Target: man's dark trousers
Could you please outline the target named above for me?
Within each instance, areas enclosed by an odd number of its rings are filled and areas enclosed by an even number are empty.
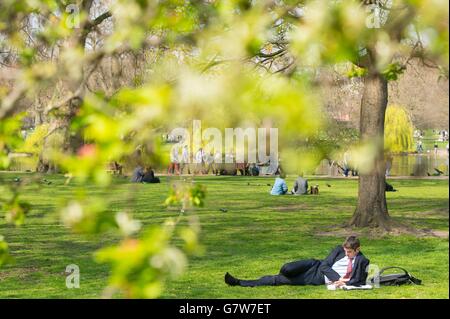
[[[283,285],[321,285],[325,283],[324,276],[319,269],[321,262],[320,260],[312,259],[308,259],[306,260],[301,260],[287,263],[282,266],[278,275],[272,275],[264,276],[256,280],[240,280],[240,285],[248,287],[272,285],[272,286]]]

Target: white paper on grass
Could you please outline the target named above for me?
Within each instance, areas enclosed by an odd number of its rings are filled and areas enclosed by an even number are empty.
[[[338,288],[340,289],[347,290],[366,290],[373,289],[373,286],[371,285],[353,286],[349,286],[345,285]],[[331,285],[327,285],[327,289],[330,290],[334,290],[338,289],[334,284],[329,284]]]

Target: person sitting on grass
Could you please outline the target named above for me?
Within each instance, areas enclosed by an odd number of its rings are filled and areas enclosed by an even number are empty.
[[[287,185],[285,181],[285,177],[286,177],[284,172],[281,172],[279,176],[280,177],[277,177],[270,193],[272,195],[283,195],[287,193],[288,189]]]
[[[138,165],[134,170],[131,178],[131,182],[138,183],[142,182],[142,179],[144,175],[144,171],[141,165]]]
[[[142,179],[142,182],[145,183],[160,183],[160,179],[157,177],[155,177],[154,172],[151,168],[152,167],[147,166],[145,170],[145,173]]]
[[[260,170],[258,166],[257,167],[256,163],[252,163],[249,169],[251,176],[259,176]]]
[[[307,180],[303,178],[303,173],[301,173],[295,181],[294,184],[294,186],[291,192],[292,192],[293,195],[306,195],[308,192],[308,182]]]
[[[342,245],[338,246],[323,260],[312,259],[300,260],[284,264],[281,268],[279,274],[264,276],[255,280],[243,280],[235,278],[227,272],[225,275],[225,283],[231,286],[241,286],[245,287],[266,286],[291,285],[321,285],[325,284],[340,287],[345,285],[352,286],[360,286],[365,285],[368,274],[368,270],[369,260],[364,256],[360,250],[360,240],[355,236],[348,236]]]

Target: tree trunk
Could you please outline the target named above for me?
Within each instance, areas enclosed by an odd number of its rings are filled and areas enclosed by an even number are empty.
[[[61,147],[61,151],[70,154],[75,154],[79,148],[83,145],[84,141],[80,133],[71,134],[70,129],[70,125],[73,119],[76,115],[83,101],[84,95],[84,87],[78,95],[68,101],[64,114],[60,120],[61,122],[58,129],[61,132],[63,139]],[[75,48],[79,47],[84,50],[85,50],[87,38],[91,30],[98,24],[105,19],[104,18],[96,24],[93,24],[87,20],[83,24],[82,28],[75,32],[71,39],[67,40],[65,44],[66,48]],[[36,172],[56,173],[61,172],[59,168],[54,162],[44,158],[42,153],[46,153],[45,140],[44,143],[44,148],[41,154],[40,153]],[[81,66],[82,75],[80,80],[72,82],[68,81],[69,92],[76,92],[80,86],[84,86],[87,81],[84,68]],[[94,1],[92,0],[83,0],[81,3],[81,9],[89,18],[92,5]],[[106,17],[111,16],[103,14],[102,16]]]
[[[387,82],[381,74],[375,73],[366,76],[364,80],[364,91],[361,104],[360,131],[361,142],[366,143],[372,143],[375,147],[375,155],[369,172],[361,172],[359,177],[358,202],[356,210],[349,224],[358,227],[380,227],[389,231],[391,220],[388,213],[385,192],[385,174],[384,151],[384,126],[388,92]]]

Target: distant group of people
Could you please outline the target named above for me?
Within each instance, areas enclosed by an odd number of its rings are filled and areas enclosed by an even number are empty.
[[[318,185],[311,186],[311,187],[308,193],[308,182],[301,173],[294,182],[292,190],[288,193],[288,188],[285,180],[286,176],[284,172],[281,172],[280,175],[276,179],[272,188],[270,192],[271,195],[288,195],[286,194],[297,195],[318,194],[319,190],[318,189]]]
[[[261,163],[235,162],[235,156],[231,150],[223,156],[222,152],[217,150],[215,153],[206,151],[200,147],[193,157],[195,163],[191,164],[189,150],[187,145],[184,145],[181,152],[181,158],[178,148],[173,147],[170,153],[170,162],[166,172],[169,175],[178,174],[176,175],[187,174],[202,175],[211,173],[215,175],[230,175],[257,176],[261,174],[261,167],[267,167],[264,174],[271,175],[279,174],[279,166],[269,161],[266,163]]]
[[[435,154],[437,154],[439,146],[438,142],[448,142],[449,140],[449,135],[447,130],[434,130],[432,131],[433,135],[433,138],[436,138],[436,135],[440,136],[434,141],[434,145],[433,146]],[[416,151],[417,153],[421,153],[425,152],[422,140],[424,139],[424,132],[417,129],[414,133],[414,138],[417,140],[416,145]],[[432,150],[427,150],[428,153]],[[432,138],[428,138],[428,140],[430,139]]]
[[[343,155],[343,167],[341,167],[343,176],[347,177],[351,175],[352,176],[358,176],[358,171],[355,167],[351,165],[351,156],[349,151],[346,151]]]
[[[440,130],[439,132],[438,130],[439,140],[439,141],[444,142],[449,140],[449,135],[447,130]]]
[[[356,165],[352,162],[350,152],[348,149],[343,155],[342,160],[336,160],[328,158],[328,162],[330,170],[333,166],[337,166],[337,172],[343,176],[346,177],[352,176],[354,177],[359,175],[358,169],[357,169]]]
[[[193,173],[202,175],[205,174],[209,174],[210,170],[215,175],[220,175],[220,168],[219,166],[222,161],[222,153],[217,151],[214,155],[213,152],[207,152],[200,148],[196,153],[194,157],[194,165],[191,167],[189,152],[187,145],[185,145],[182,150],[180,159],[179,153],[177,148],[172,148],[170,155],[170,163],[167,172],[169,175],[176,174],[183,174],[187,172],[189,174]]]

